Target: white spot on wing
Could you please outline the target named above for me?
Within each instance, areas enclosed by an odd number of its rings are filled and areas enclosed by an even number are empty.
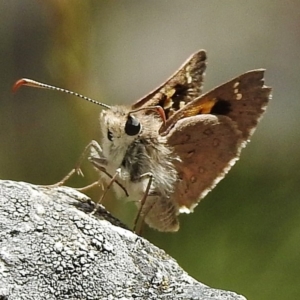
[[[236,100],[241,100],[242,98],[242,94],[238,93],[236,95]]]
[[[240,83],[239,82],[235,82],[233,86],[234,90],[235,89],[239,86]]]
[[[180,101],[179,105],[180,109],[184,107],[185,106],[185,102],[184,101]]]

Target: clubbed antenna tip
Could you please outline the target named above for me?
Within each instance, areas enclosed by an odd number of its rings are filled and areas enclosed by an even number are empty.
[[[77,93],[69,90],[53,86],[39,82],[34,80],[23,78],[19,80],[14,83],[12,90],[14,94],[20,87],[24,85],[27,86],[38,88],[48,89],[63,92],[78,97],[90,102],[108,109],[112,108],[111,107],[103,103],[102,103],[90,98]]]

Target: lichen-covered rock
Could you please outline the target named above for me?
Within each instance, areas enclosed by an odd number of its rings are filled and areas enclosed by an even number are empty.
[[[49,189],[29,184],[9,181],[0,181],[0,298],[9,300],[26,299],[34,300],[43,299],[94,299],[188,299],[219,300],[245,300],[245,298],[234,293],[210,288],[192,278],[181,269],[175,261],[163,251],[154,246],[144,239],[134,234],[101,207],[96,215],[87,214],[94,208],[89,198],[73,189],[65,187]]]

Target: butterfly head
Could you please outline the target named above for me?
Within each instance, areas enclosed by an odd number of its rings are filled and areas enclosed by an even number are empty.
[[[121,106],[114,106],[109,109],[103,110],[100,114],[100,126],[102,133],[102,141],[103,151],[108,160],[112,155],[114,160],[117,160],[116,156],[124,156],[127,149],[130,144],[142,134],[143,130],[142,122],[140,120],[140,116],[137,114],[131,114],[128,108]]]
[[[113,142],[121,139],[130,141],[134,139],[141,133],[142,129],[142,125],[138,117],[130,113],[126,107],[118,106],[114,106],[110,108],[112,109],[103,110],[100,115],[100,123],[103,135],[108,141]]]
[[[158,136],[158,131],[165,118],[163,110],[159,107],[151,107],[133,110],[127,107],[121,106],[112,106],[110,109],[104,110],[100,113],[100,127],[102,131],[102,142],[104,154],[108,157],[114,152],[124,156],[127,150],[129,145],[136,141],[137,142],[142,142],[150,138],[154,138]]]

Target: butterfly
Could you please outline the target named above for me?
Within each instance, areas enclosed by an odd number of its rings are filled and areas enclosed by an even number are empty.
[[[271,88],[264,85],[264,69],[249,71],[203,94],[202,89],[207,56],[203,49],[194,54],[163,84],[130,106],[99,104],[104,107],[100,114],[100,127],[103,135],[100,144],[94,141],[91,144],[92,151],[89,159],[99,171],[100,177],[111,185],[114,180],[118,184],[112,184],[118,197],[124,197],[124,189],[139,207],[139,214],[149,226],[160,231],[177,231],[179,227],[178,214],[192,212],[202,198],[206,196],[226,174],[239,158],[241,150],[248,142],[264,112],[271,97]],[[27,85],[36,86],[36,82],[27,79],[23,79],[14,86]],[[43,84],[45,87],[70,92],[68,91]],[[90,101],[95,101],[86,97],[78,95]]]

